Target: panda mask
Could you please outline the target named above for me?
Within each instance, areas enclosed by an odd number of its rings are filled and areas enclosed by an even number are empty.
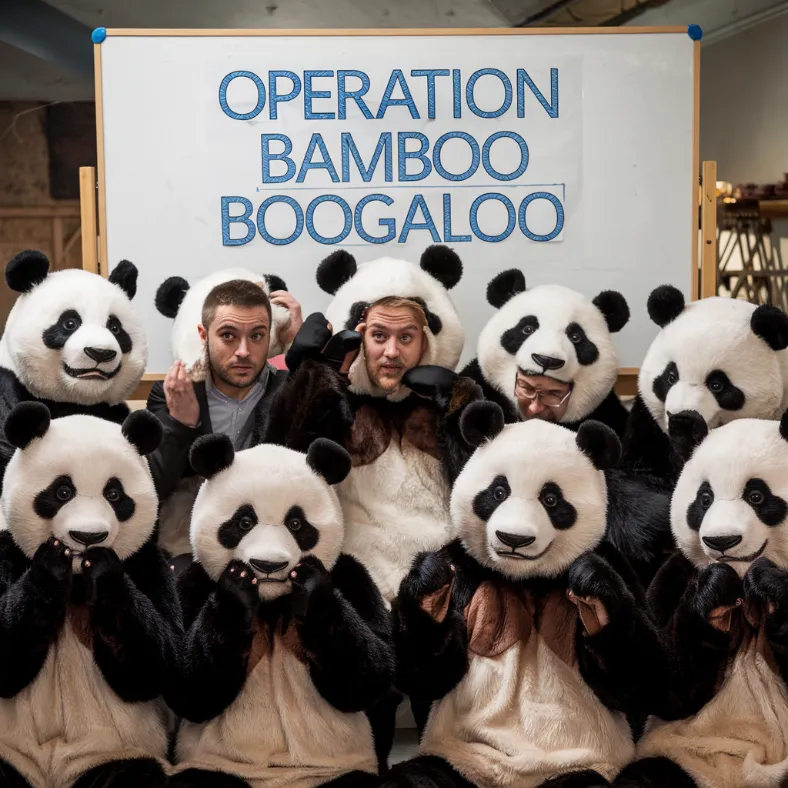
[[[101,403],[119,404],[130,396],[141,379],[147,362],[147,340],[143,326],[131,306],[131,300],[136,292],[137,268],[126,260],[117,265],[108,279],[80,269],[70,269],[48,274],[49,261],[41,252],[28,251],[18,254],[6,266],[6,280],[9,287],[20,294],[10,312],[0,344],[0,365],[12,371],[31,394],[38,398],[89,406]]]
[[[143,410],[132,412],[121,425],[87,415],[73,415],[50,420],[50,414],[44,403],[23,401],[9,413],[5,428],[7,437],[16,448],[4,474],[2,512],[15,543],[31,560],[41,544],[54,537],[67,546],[74,555],[73,570],[81,573],[81,558],[93,547],[110,548],[124,561],[141,548],[153,535],[156,523],[158,502],[152,477],[145,457],[159,445],[163,428],[153,415]]]
[[[461,418],[462,434],[471,446],[478,446],[454,484],[450,504],[452,520],[466,551],[482,565],[514,580],[535,577],[558,577],[584,552],[596,548],[606,532],[607,488],[604,470],[618,463],[621,449],[618,439],[610,428],[591,420],[584,422],[577,433],[540,419],[503,426],[504,415],[498,405],[484,401],[469,405]]]
[[[277,445],[265,444],[236,453],[227,435],[215,434],[199,438],[192,447],[190,461],[195,471],[205,478],[194,503],[190,528],[190,537],[194,556],[213,580],[217,581],[231,561],[238,559],[250,565],[255,572],[261,601],[270,601],[291,592],[290,572],[307,555],[316,556],[330,572],[339,555],[344,537],[342,512],[337,496],[331,486],[342,481],[350,471],[350,457],[344,449],[327,439],[318,439],[311,444],[306,455]]]
[[[334,297],[326,311],[326,317],[335,332],[345,329],[353,330],[363,319],[370,304],[384,297],[393,296],[413,299],[423,305],[427,320],[425,331],[426,348],[419,365],[438,365],[453,370],[459,361],[464,343],[464,331],[457,311],[447,292],[458,283],[462,275],[462,262],[453,251],[443,245],[433,245],[424,252],[418,266],[404,260],[383,258],[357,265],[353,256],[343,250],[336,251],[321,263],[317,272],[318,286]],[[385,397],[393,401],[405,399],[410,392],[403,384],[393,393],[387,395],[373,384],[369,378],[363,346],[348,373],[351,392]]]
[[[478,362],[485,379],[516,406],[515,385],[518,369],[527,375],[545,375],[572,386],[567,408],[561,420],[567,424],[580,421],[592,413],[612,390],[618,376],[618,357],[610,334],[621,330],[629,318],[629,309],[623,296],[614,291],[604,291],[591,301],[576,291],[557,285],[543,285],[527,290],[523,273],[516,268],[501,273],[490,282],[487,292],[488,302],[498,310],[481,331],[477,347]]]
[[[764,556],[784,569],[788,569],[788,414],[784,414],[781,421],[748,419],[740,419],[713,430],[700,443],[684,466],[674,491],[671,504],[671,524],[676,544],[690,561],[700,568],[714,562],[728,563],[743,578],[754,559]]]
[[[713,296],[686,305],[680,291],[671,286],[662,286],[652,292],[647,303],[650,318],[662,329],[649,348],[640,369],[638,384],[639,392],[651,415],[666,434],[670,416],[689,411],[698,412],[710,429],[737,419],[750,418],[776,419],[788,405],[788,353],[784,351],[788,344],[788,316],[776,307],[762,305],[757,307],[745,301]]]
[[[216,286],[234,280],[246,280],[258,284],[267,295],[276,290],[288,290],[285,282],[277,276],[269,274],[258,274],[245,269],[231,268],[217,271],[205,277],[192,286],[182,277],[170,277],[159,286],[155,300],[157,310],[166,317],[174,319],[171,338],[172,358],[184,363],[188,374],[194,382],[204,380],[207,372],[207,354],[196,327],[202,323],[202,307],[207,296]],[[271,317],[269,358],[279,355],[287,350],[280,340],[280,333],[289,326],[291,318],[287,309],[271,302]]]

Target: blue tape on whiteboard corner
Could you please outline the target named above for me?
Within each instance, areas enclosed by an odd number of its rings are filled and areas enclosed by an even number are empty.
[[[703,34],[702,28],[696,24],[690,24],[687,31],[690,38],[694,41],[701,41]]]
[[[100,27],[93,30],[91,37],[93,43],[97,44],[101,44],[106,39],[107,35],[107,31],[105,27]]]

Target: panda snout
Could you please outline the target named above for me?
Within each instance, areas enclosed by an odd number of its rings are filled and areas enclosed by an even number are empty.
[[[543,371],[559,369],[565,365],[565,361],[555,357],[532,353],[531,357],[535,363],[541,367]]]
[[[100,543],[106,540],[109,535],[109,531],[82,531],[72,530],[68,532],[70,537],[76,542],[86,547]]]
[[[97,363],[102,363],[112,361],[117,355],[116,351],[112,349],[99,348],[87,346],[83,348],[83,353]]]
[[[248,561],[249,563],[254,569],[267,575],[271,575],[284,569],[289,565],[289,561],[269,561],[261,559],[253,558]]]
[[[702,540],[706,546],[721,553],[734,547],[742,542],[742,535],[732,534],[731,535],[713,536],[706,536],[702,537]]]
[[[495,534],[498,540],[503,544],[514,549],[531,545],[536,540],[536,536],[527,536],[509,533],[496,530]]]

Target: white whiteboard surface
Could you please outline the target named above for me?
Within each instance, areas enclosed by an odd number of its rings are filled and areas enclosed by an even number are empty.
[[[498,35],[493,31],[444,34],[270,35],[188,35],[110,30],[101,47],[98,74],[100,223],[109,270],[122,259],[131,259],[141,270],[135,304],[147,325],[150,341],[149,373],[165,373],[170,365],[170,322],[153,306],[156,289],[166,277],[178,275],[192,282],[218,268],[234,266],[280,275],[308,313],[325,308],[331,297],[318,289],[313,273],[321,260],[337,248],[347,248],[360,262],[388,255],[417,262],[424,248],[436,240],[429,229],[414,229],[400,242],[407,212],[419,193],[433,218],[439,242],[445,242],[444,199],[450,194],[452,233],[470,239],[449,243],[464,261],[464,276],[451,292],[465,323],[467,340],[461,364],[473,357],[478,333],[493,311],[484,298],[487,282],[504,268],[521,267],[529,286],[558,282],[592,296],[606,289],[618,289],[627,299],[633,316],[616,338],[621,367],[638,367],[657,329],[645,313],[648,293],[659,284],[672,283],[692,298],[697,249],[696,43],[684,32],[630,32]],[[305,220],[299,237],[287,245],[268,243],[254,221],[263,199],[276,198],[264,216],[265,232],[280,240],[294,232],[298,209],[305,218],[312,200],[330,194],[347,202],[352,226],[345,240],[332,245],[314,240]],[[220,104],[220,83],[235,70],[255,73],[266,90],[265,105],[256,117],[243,121],[230,117]],[[470,209],[476,197],[493,192],[508,197],[517,217],[510,235],[498,242],[483,241],[470,227]],[[533,192],[553,194],[563,208],[563,228],[549,241],[526,238],[519,213],[524,199]],[[420,181],[399,181],[398,134],[424,134],[431,160],[435,142],[446,134],[438,167]],[[223,243],[222,197],[245,197],[253,206],[254,237],[242,246]],[[262,135],[285,135],[291,142],[295,172],[289,182],[263,182]],[[365,183],[345,141],[349,177],[344,183],[341,162],[342,134],[350,134],[365,167],[384,133],[392,133],[392,173],[385,177],[386,141],[372,177]],[[478,232],[491,238],[507,233],[510,212],[503,198],[489,198],[477,207]],[[230,113],[252,113],[261,94],[253,78],[228,79],[225,100]],[[525,209],[525,228],[533,235],[546,237],[557,224],[559,210],[542,195]],[[324,203],[314,205],[312,231],[325,239],[342,233],[347,213],[341,203]],[[270,71],[289,71],[298,75],[303,88],[294,100],[277,102],[277,118],[270,118]],[[362,102],[346,99],[346,119],[339,119],[338,72],[363,71],[371,82]],[[320,134],[336,170],[337,183],[328,168],[311,168],[295,182],[313,134]],[[393,103],[377,118],[393,70],[401,70],[419,118],[404,104]],[[368,243],[356,231],[357,202],[374,192],[393,202],[374,199],[365,204],[361,222],[367,237],[383,235],[391,225],[378,220],[394,218],[397,232],[389,243]],[[467,80],[482,68],[498,72],[478,76],[471,97],[479,111],[492,113],[506,106],[506,75],[512,87],[511,106],[498,117],[478,117],[467,105]],[[503,130],[520,136],[528,146],[528,165],[522,174],[506,182],[489,175],[511,173],[524,161],[517,138],[496,136],[483,163],[484,141]],[[312,76],[312,91],[328,91],[329,97],[313,96],[311,112],[334,114],[335,118],[305,119],[305,71],[332,71],[334,76]],[[450,132],[473,136],[480,154],[476,170],[462,182],[447,179],[473,166],[473,145]],[[412,71],[436,69],[452,72],[434,76],[434,109],[429,109],[429,77],[411,77]],[[549,106],[549,112],[516,72],[524,68]],[[454,117],[454,70],[460,71],[460,118]],[[231,223],[225,239],[234,240],[249,232],[245,224]],[[552,103],[551,71],[558,68],[558,113]],[[281,96],[296,85],[288,76],[274,83]],[[361,88],[364,79],[345,77],[345,90]],[[285,164],[273,162],[268,175],[287,175]],[[421,163],[410,159],[403,174],[419,173]],[[285,143],[266,142],[272,154],[283,150]],[[389,97],[404,99],[399,80]],[[244,203],[234,202],[227,213],[237,215]],[[418,139],[404,142],[406,151],[418,146]],[[318,145],[311,162],[323,160]],[[420,206],[413,220],[425,223]]]

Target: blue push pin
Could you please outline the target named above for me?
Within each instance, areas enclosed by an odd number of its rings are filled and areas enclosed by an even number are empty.
[[[702,28],[696,24],[690,24],[687,30],[689,37],[694,41],[701,41],[703,34]]]
[[[98,28],[94,29],[91,35],[91,38],[94,44],[99,44],[103,43],[107,36],[107,30],[103,26]]]

